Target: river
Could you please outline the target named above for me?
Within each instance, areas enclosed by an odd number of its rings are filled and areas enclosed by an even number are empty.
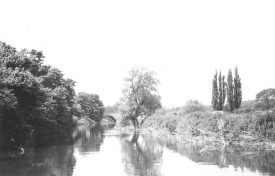
[[[93,128],[89,128],[84,126],[80,126],[73,132],[74,144],[70,145],[66,145],[52,146],[34,149],[22,156],[14,157],[9,157],[4,153],[0,154],[0,176],[86,176],[90,175],[107,176],[175,176],[190,175],[194,176],[199,175],[209,176],[232,175],[275,175],[275,152],[271,151],[246,151],[240,148],[217,150],[179,144],[174,143],[157,139],[145,134],[123,133],[114,128],[108,129],[104,129],[99,126]]]

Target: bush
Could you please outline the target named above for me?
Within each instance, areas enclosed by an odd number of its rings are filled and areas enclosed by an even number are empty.
[[[199,102],[200,101],[194,100],[188,100],[185,104],[183,108],[182,107],[182,111],[183,113],[187,113],[198,112],[196,111],[200,112],[204,112],[206,111],[206,107]]]
[[[273,113],[265,113],[263,114],[259,114],[253,118],[253,126],[251,126],[251,130],[253,130],[259,138],[263,138],[267,139],[275,140],[275,130],[273,124],[273,123],[275,120],[275,114]]]

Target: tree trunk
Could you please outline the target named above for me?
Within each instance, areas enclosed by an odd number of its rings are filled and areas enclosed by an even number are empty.
[[[140,127],[139,124],[138,120],[135,118],[131,118],[131,121],[135,129]]]
[[[131,142],[133,145],[135,143],[136,145],[139,137],[139,133],[137,132],[135,132],[132,137]]]

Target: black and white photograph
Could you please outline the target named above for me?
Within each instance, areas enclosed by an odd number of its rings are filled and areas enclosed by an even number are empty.
[[[0,176],[275,176],[275,0],[82,0],[0,0]]]

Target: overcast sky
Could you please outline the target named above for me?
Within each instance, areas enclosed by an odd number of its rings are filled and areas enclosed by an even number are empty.
[[[111,105],[119,100],[123,84],[122,80],[127,74],[127,70],[134,66],[143,66],[156,72],[160,81],[159,90],[164,105],[169,107],[183,105],[187,99],[196,99],[205,104],[211,104],[211,84],[215,69],[221,70],[226,75],[229,68],[239,67],[239,73],[241,77],[243,86],[243,100],[254,99],[257,92],[266,88],[275,87],[275,0],[232,0],[228,1],[216,0],[135,0],[46,0],[42,1],[36,0],[0,0],[0,40],[5,42],[19,49],[24,48],[42,50],[46,57],[44,62],[62,70],[67,78],[73,78],[76,82],[76,92],[83,91],[99,94],[105,105]]]

